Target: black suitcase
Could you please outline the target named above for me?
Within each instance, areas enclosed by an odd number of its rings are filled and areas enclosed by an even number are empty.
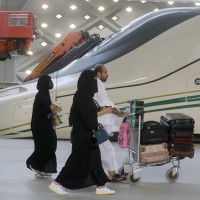
[[[155,121],[147,121],[145,122],[144,122],[142,130],[141,128],[141,132],[140,143],[143,144],[152,144],[163,143],[167,143],[169,138],[167,130],[162,126],[161,125],[159,122]]]
[[[169,134],[172,139],[172,137],[179,138],[192,138],[193,136],[194,131],[192,130],[173,130],[169,131]]]
[[[181,129],[184,130],[193,130],[195,122],[193,118],[189,116],[182,113],[166,113],[162,115],[160,119],[160,122],[166,129],[171,130]]]

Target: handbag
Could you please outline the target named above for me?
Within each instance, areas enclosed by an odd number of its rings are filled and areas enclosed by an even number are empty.
[[[58,126],[62,123],[62,121],[60,117],[57,113],[57,112],[54,111],[50,111],[47,116],[47,118],[49,118],[52,122],[53,127]]]
[[[62,123],[62,122],[59,115],[55,115],[52,119],[52,123],[53,127],[58,126]]]
[[[98,145],[108,140],[109,138],[107,131],[104,129],[103,125],[99,123],[98,125],[98,129],[95,133],[95,138],[97,139],[97,143]]]

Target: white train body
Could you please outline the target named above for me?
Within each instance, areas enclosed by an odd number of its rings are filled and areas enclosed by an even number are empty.
[[[99,63],[105,63],[107,67],[109,75],[108,81],[105,83],[109,97],[119,108],[124,107],[126,100],[139,99],[144,100],[145,104],[145,113],[144,117],[145,121],[150,120],[154,120],[159,121],[162,114],[176,112],[188,114],[195,119],[195,133],[200,134],[200,31],[200,9],[194,8],[176,8],[174,9],[166,9],[156,12],[148,14],[134,21],[116,34],[106,39],[99,45],[80,59],[75,61],[56,73],[51,75],[53,79],[55,87],[51,92],[52,100],[60,102],[63,106],[62,117],[63,124],[56,128],[58,138],[69,138],[70,130],[68,123],[69,108],[71,107],[73,95],[76,90],[77,80],[82,70],[92,68]],[[0,92],[0,110],[1,114],[0,127],[0,137],[12,138],[31,137],[31,133],[30,124],[32,112],[32,107],[36,91],[36,81],[23,84],[5,89]]]

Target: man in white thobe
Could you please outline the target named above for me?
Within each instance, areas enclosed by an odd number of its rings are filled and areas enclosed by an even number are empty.
[[[98,92],[94,94],[94,99],[102,109],[105,108],[112,107],[111,112],[106,114],[103,113],[105,112],[98,112],[98,122],[102,124],[108,133],[109,134],[113,133],[114,132],[119,132],[119,127],[118,118],[121,117],[126,117],[131,113],[122,113],[116,108],[114,104],[108,97],[103,82],[107,82],[106,81],[108,77],[108,73],[106,68],[104,64],[99,64],[97,65],[96,65],[94,70],[97,80],[98,88]],[[107,141],[99,145],[99,146],[101,153],[102,164],[108,169],[108,178],[113,182],[122,181],[124,178],[124,176],[121,176],[115,172],[118,170],[118,166],[115,152],[113,147],[110,141],[108,139]]]

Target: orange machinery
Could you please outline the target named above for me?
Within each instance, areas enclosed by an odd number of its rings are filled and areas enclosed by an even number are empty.
[[[34,69],[31,74],[27,76],[24,80],[24,82],[26,82],[32,80],[36,78],[47,68],[57,61],[64,55],[74,47],[79,45],[86,41],[89,37],[89,33],[88,32],[80,31],[78,32],[72,32],[65,36],[63,40],[55,46],[53,50],[48,53],[45,57]]]
[[[23,55],[25,55],[29,49],[31,43],[34,38],[34,31],[37,30],[35,24],[35,17],[33,13],[29,11],[0,11],[0,60],[3,61],[10,57],[10,52],[16,50],[18,54]]]

